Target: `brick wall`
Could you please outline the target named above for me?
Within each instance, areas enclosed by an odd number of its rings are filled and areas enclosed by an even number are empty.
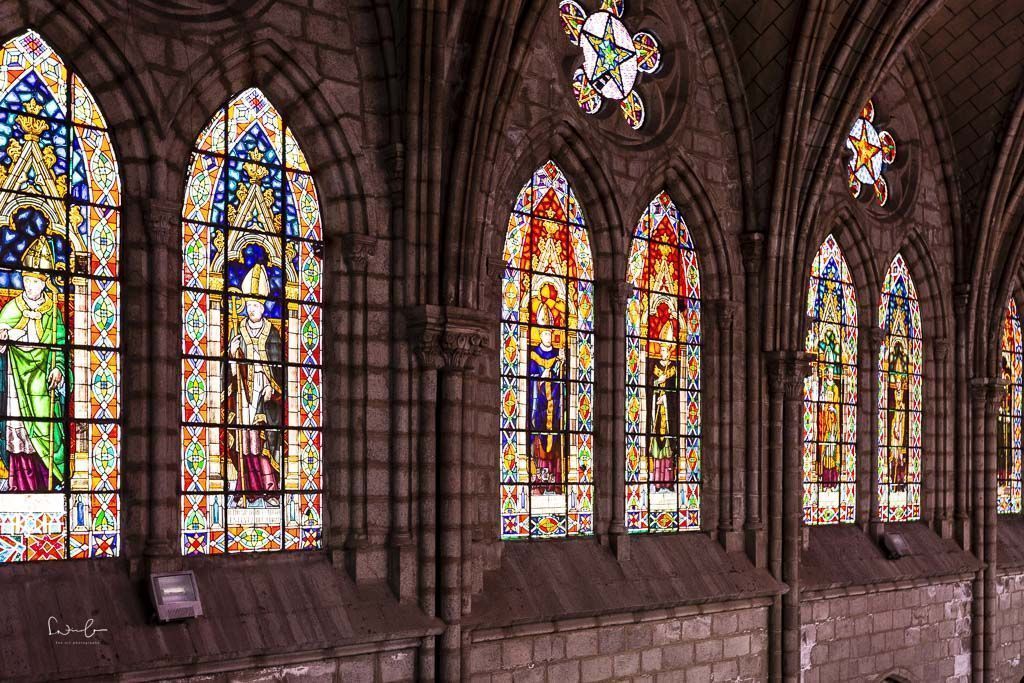
[[[469,658],[468,678],[475,683],[537,682],[580,683],[606,680],[668,682],[721,681],[759,681],[767,678],[767,608],[754,607],[718,613],[622,625],[612,625],[542,634],[505,637],[490,633],[474,633]]]
[[[969,681],[971,671],[971,582],[961,581],[924,587],[885,591],[868,595],[807,600],[802,605],[801,668],[805,683],[872,680],[895,671],[918,681]]]
[[[995,640],[996,644],[996,652],[995,656],[997,680],[1008,681],[1020,681],[1024,674],[1024,574],[1011,574],[998,577],[996,584]]]

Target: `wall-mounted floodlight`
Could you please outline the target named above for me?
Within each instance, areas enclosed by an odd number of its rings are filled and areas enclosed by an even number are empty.
[[[191,571],[155,574],[150,575],[150,594],[157,613],[157,618],[160,623],[197,617],[203,614],[195,574]]]
[[[903,535],[898,533],[884,533],[882,537],[882,544],[889,559],[894,560],[904,557],[910,554],[910,548],[908,543]]]

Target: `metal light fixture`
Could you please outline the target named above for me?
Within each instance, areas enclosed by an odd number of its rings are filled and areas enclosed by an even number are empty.
[[[196,578],[192,571],[154,574],[150,575],[150,592],[152,601],[157,613],[158,622],[165,623],[171,621],[193,618],[203,615]]]

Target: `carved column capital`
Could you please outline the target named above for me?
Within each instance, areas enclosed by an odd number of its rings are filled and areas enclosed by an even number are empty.
[[[764,235],[757,232],[744,233],[740,237],[740,245],[744,270],[747,274],[755,274],[760,273],[763,264],[764,244]]]
[[[486,261],[486,273],[489,278],[496,279],[502,276],[506,265],[504,258],[496,256],[489,256]]]
[[[740,304],[727,299],[707,300],[708,309],[712,314],[712,318],[719,331],[724,334],[731,331],[735,320],[740,310]]]
[[[177,202],[161,198],[152,198],[144,203],[144,213],[147,226],[146,231],[152,245],[160,247],[171,247],[179,238],[181,227],[181,206]]]
[[[342,237],[343,250],[346,263],[351,271],[357,273],[366,273],[369,258],[375,255],[378,241],[376,237],[370,235],[356,234],[347,234]]]
[[[810,376],[814,355],[803,351],[778,351],[769,353],[768,358],[769,379],[771,390],[777,394],[781,392],[785,400],[790,401],[801,400],[803,396],[805,378]]]
[[[950,341],[944,337],[938,337],[933,340],[933,345],[935,360],[940,363],[945,363],[948,358],[951,347]]]
[[[428,305],[407,310],[405,316],[407,323],[407,338],[420,366],[424,369],[442,369],[458,371],[466,369],[472,360],[488,348],[490,321],[485,315],[473,310]]]
[[[953,286],[954,315],[956,319],[961,320],[966,316],[971,294],[971,285],[968,283],[960,283]]]
[[[969,386],[971,401],[977,405],[984,403],[989,410],[996,411],[998,410],[1003,399],[1009,383],[1001,378],[979,377],[970,379]]]
[[[886,334],[884,330],[877,326],[873,326],[870,330],[869,339],[872,353],[876,356],[880,353],[881,349],[886,337]]]

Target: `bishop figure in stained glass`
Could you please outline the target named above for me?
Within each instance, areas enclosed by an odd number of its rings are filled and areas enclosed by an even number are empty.
[[[557,324],[547,302],[553,299],[544,299],[537,310],[535,335],[536,343],[532,346],[528,365],[530,398],[530,427],[533,435],[531,448],[534,461],[534,480],[536,493],[561,493],[563,465],[562,440],[565,354],[563,344],[554,340],[555,332],[550,326]],[[554,291],[554,285],[547,285],[543,290]]]
[[[4,405],[3,430],[6,447],[5,462],[10,490],[32,492],[58,490],[63,482],[66,457],[65,434],[63,422],[67,370],[63,351],[57,347],[65,342],[66,332],[63,316],[56,302],[48,274],[55,266],[53,249],[44,227],[46,220],[35,208],[19,211],[15,219],[16,229],[24,230],[27,223],[34,223],[42,233],[26,249],[22,259],[25,270],[21,274],[23,290],[0,309],[0,353],[3,369],[3,383],[0,387],[0,404]]]
[[[269,276],[262,264],[256,264],[243,279],[242,288],[244,313],[229,344],[230,374],[227,399],[229,420],[239,425],[229,449],[233,466],[229,466],[229,478],[237,489],[252,491],[270,491],[279,489],[280,436],[282,389],[282,342],[279,330],[266,316],[266,299],[270,295]]]

